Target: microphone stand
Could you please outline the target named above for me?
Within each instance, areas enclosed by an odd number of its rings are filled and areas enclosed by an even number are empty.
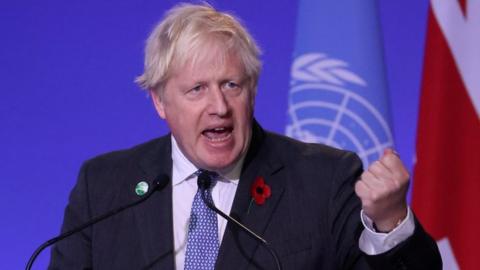
[[[251,230],[234,218],[224,213],[220,210],[213,204],[208,201],[205,196],[205,191],[210,187],[211,183],[211,179],[208,171],[203,171],[198,177],[198,182],[197,180],[198,187],[201,191],[201,197],[204,203],[212,210],[224,218],[228,221],[234,223],[238,227],[260,243],[267,249],[275,261],[276,267],[279,270],[283,270],[278,256],[275,251],[270,245],[267,241]]]
[[[30,258],[26,266],[25,270],[30,270],[35,260],[40,253],[46,248],[84,229],[101,221],[119,213],[127,209],[137,205],[147,200],[155,191],[163,189],[168,183],[168,177],[165,175],[161,175],[157,178],[158,180],[154,181],[153,186],[150,192],[145,196],[140,199],[129,204],[125,205],[106,213],[94,218],[91,220],[77,227],[59,235],[45,242],[36,249]]]

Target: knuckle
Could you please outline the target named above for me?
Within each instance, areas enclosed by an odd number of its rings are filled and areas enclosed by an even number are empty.
[[[409,182],[410,176],[410,174],[405,170],[403,170],[395,174],[394,175],[394,180],[400,184],[404,184]]]
[[[365,184],[360,181],[358,181],[355,185],[354,190],[355,188],[355,192],[359,198],[360,197],[362,199],[367,197],[368,195],[368,193],[366,189]]]
[[[396,192],[394,191],[400,190],[403,185],[398,181],[392,181],[391,193]]]
[[[386,156],[384,162],[385,165],[390,168],[394,168],[398,166],[398,164],[401,164],[401,162],[398,158],[398,157],[392,154]]]
[[[361,177],[362,181],[369,181],[370,178],[371,180],[372,174],[368,171],[364,171],[364,172]]]
[[[371,200],[365,199],[366,200],[362,200],[362,206],[366,209],[368,209],[372,207],[372,203]]]
[[[377,174],[382,172],[382,168],[380,163],[381,162],[377,161],[375,162],[369,167],[368,171],[372,173],[373,174]]]
[[[372,192],[370,195],[371,200],[375,202],[380,200],[381,197],[379,193],[377,192]]]
[[[361,185],[360,187],[361,183],[361,180],[360,180],[356,182],[354,186],[354,189],[357,194],[361,191]]]
[[[381,170],[381,167],[379,162],[377,160],[376,162],[372,164],[371,168],[372,170],[377,172]]]

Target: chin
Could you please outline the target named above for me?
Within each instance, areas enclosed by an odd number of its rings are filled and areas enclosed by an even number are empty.
[[[206,168],[205,169],[217,171],[223,171],[230,168],[234,166],[237,159],[236,158],[228,157],[221,155],[215,155],[215,157],[211,157],[207,159],[205,163],[204,163]]]
[[[214,162],[206,164],[206,166],[208,170],[219,171],[223,171],[229,168],[234,166],[234,162],[225,162],[221,161],[223,162]]]

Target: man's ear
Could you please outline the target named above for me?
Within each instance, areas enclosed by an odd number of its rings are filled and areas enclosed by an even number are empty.
[[[149,90],[153,103],[158,114],[162,119],[166,119],[165,109],[164,106],[164,102],[160,95],[158,94],[158,90]]]

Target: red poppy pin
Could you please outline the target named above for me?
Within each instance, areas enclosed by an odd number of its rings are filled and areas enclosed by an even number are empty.
[[[258,206],[259,205],[263,205],[267,199],[271,196],[271,188],[265,182],[263,177],[259,176],[255,179],[255,180],[251,188],[251,194],[252,198]]]

